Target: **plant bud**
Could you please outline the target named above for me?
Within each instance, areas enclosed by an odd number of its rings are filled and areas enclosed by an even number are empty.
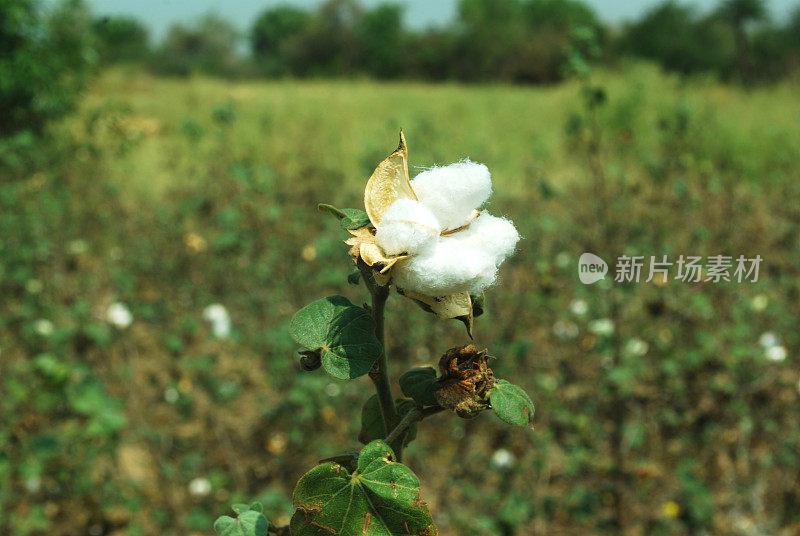
[[[302,350],[298,352],[301,356],[300,360],[300,364],[303,370],[308,371],[313,371],[321,367],[321,353],[317,350]]]

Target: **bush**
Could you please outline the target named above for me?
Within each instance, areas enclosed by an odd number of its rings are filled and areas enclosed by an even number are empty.
[[[5,0],[0,6],[0,115],[0,138],[22,133],[27,130],[38,133],[48,120],[62,115],[71,108],[85,83],[87,74],[96,57],[91,45],[90,21],[87,9],[80,0],[67,0],[47,12],[38,0]]]

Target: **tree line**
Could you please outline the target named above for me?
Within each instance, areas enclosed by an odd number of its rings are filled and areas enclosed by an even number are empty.
[[[417,31],[404,25],[402,5],[389,3],[367,9],[354,0],[328,0],[313,11],[287,5],[264,9],[244,34],[218,15],[208,14],[192,22],[173,25],[161,43],[151,47],[146,26],[131,17],[100,18],[94,23],[100,53],[104,61],[143,61],[159,74],[184,75],[196,72],[226,76],[308,77],[323,76],[367,76],[384,79],[406,78],[430,80],[503,81],[522,83],[548,83],[563,79],[574,32],[591,30],[600,48],[602,62],[612,64],[628,57],[647,58],[670,70],[686,74],[710,72],[726,80],[769,80],[795,73],[800,66],[800,4],[785,21],[770,20],[763,0],[722,0],[714,11],[702,12],[686,4],[668,0],[621,26],[606,25],[590,7],[579,0],[460,0],[454,21],[446,26]]]

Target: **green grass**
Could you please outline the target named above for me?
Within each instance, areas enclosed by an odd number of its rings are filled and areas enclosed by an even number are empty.
[[[201,78],[164,80],[117,70],[98,80],[83,107],[89,110],[114,105],[127,109],[132,117],[152,121],[158,133],[145,136],[135,148],[114,163],[110,176],[130,190],[156,194],[192,177],[199,162],[215,149],[218,139],[207,135],[189,149],[180,128],[189,123],[212,135],[216,131],[210,109],[230,106],[236,118],[226,132],[226,155],[270,168],[276,175],[302,181],[308,165],[330,170],[347,196],[355,201],[362,184],[403,127],[409,140],[411,163],[415,170],[468,157],[489,164],[498,190],[516,193],[525,191],[533,180],[544,177],[555,185],[584,180],[586,175],[566,142],[565,124],[581,103],[578,83],[550,87],[462,86],[454,84],[378,83],[370,81],[266,82],[232,82]],[[769,180],[770,170],[777,165],[794,165],[793,157],[800,148],[800,98],[793,84],[748,91],[701,80],[685,83],[672,76],[665,76],[648,66],[637,66],[623,75],[603,74],[598,79],[608,88],[609,102],[604,118],[608,127],[628,130],[632,139],[625,140],[640,158],[658,150],[657,121],[681,105],[697,117],[696,134],[709,156],[725,159],[751,181]],[[632,167],[641,169],[641,160]]]

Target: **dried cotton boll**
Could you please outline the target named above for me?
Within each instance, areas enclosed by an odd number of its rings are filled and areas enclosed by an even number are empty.
[[[497,269],[492,257],[480,250],[466,245],[455,239],[446,237],[441,239],[433,246],[427,249],[421,254],[399,262],[393,270],[393,280],[399,288],[435,297],[439,297],[466,291],[478,295],[495,281]]]
[[[481,250],[492,256],[496,265],[500,264],[513,253],[517,243],[520,238],[519,234],[511,221],[503,218],[496,217],[486,213],[482,213],[470,223],[467,228],[454,234],[453,237],[471,246]]]
[[[386,255],[415,254],[432,244],[438,237],[441,230],[439,222],[430,209],[418,202],[410,199],[397,199],[386,211],[383,215],[375,236],[376,243]]]
[[[412,187],[422,204],[428,207],[438,219],[443,229],[455,229],[464,225],[474,209],[478,207],[487,200],[491,193],[491,179],[488,167],[466,160],[443,167],[435,167],[421,173],[411,181]]]

